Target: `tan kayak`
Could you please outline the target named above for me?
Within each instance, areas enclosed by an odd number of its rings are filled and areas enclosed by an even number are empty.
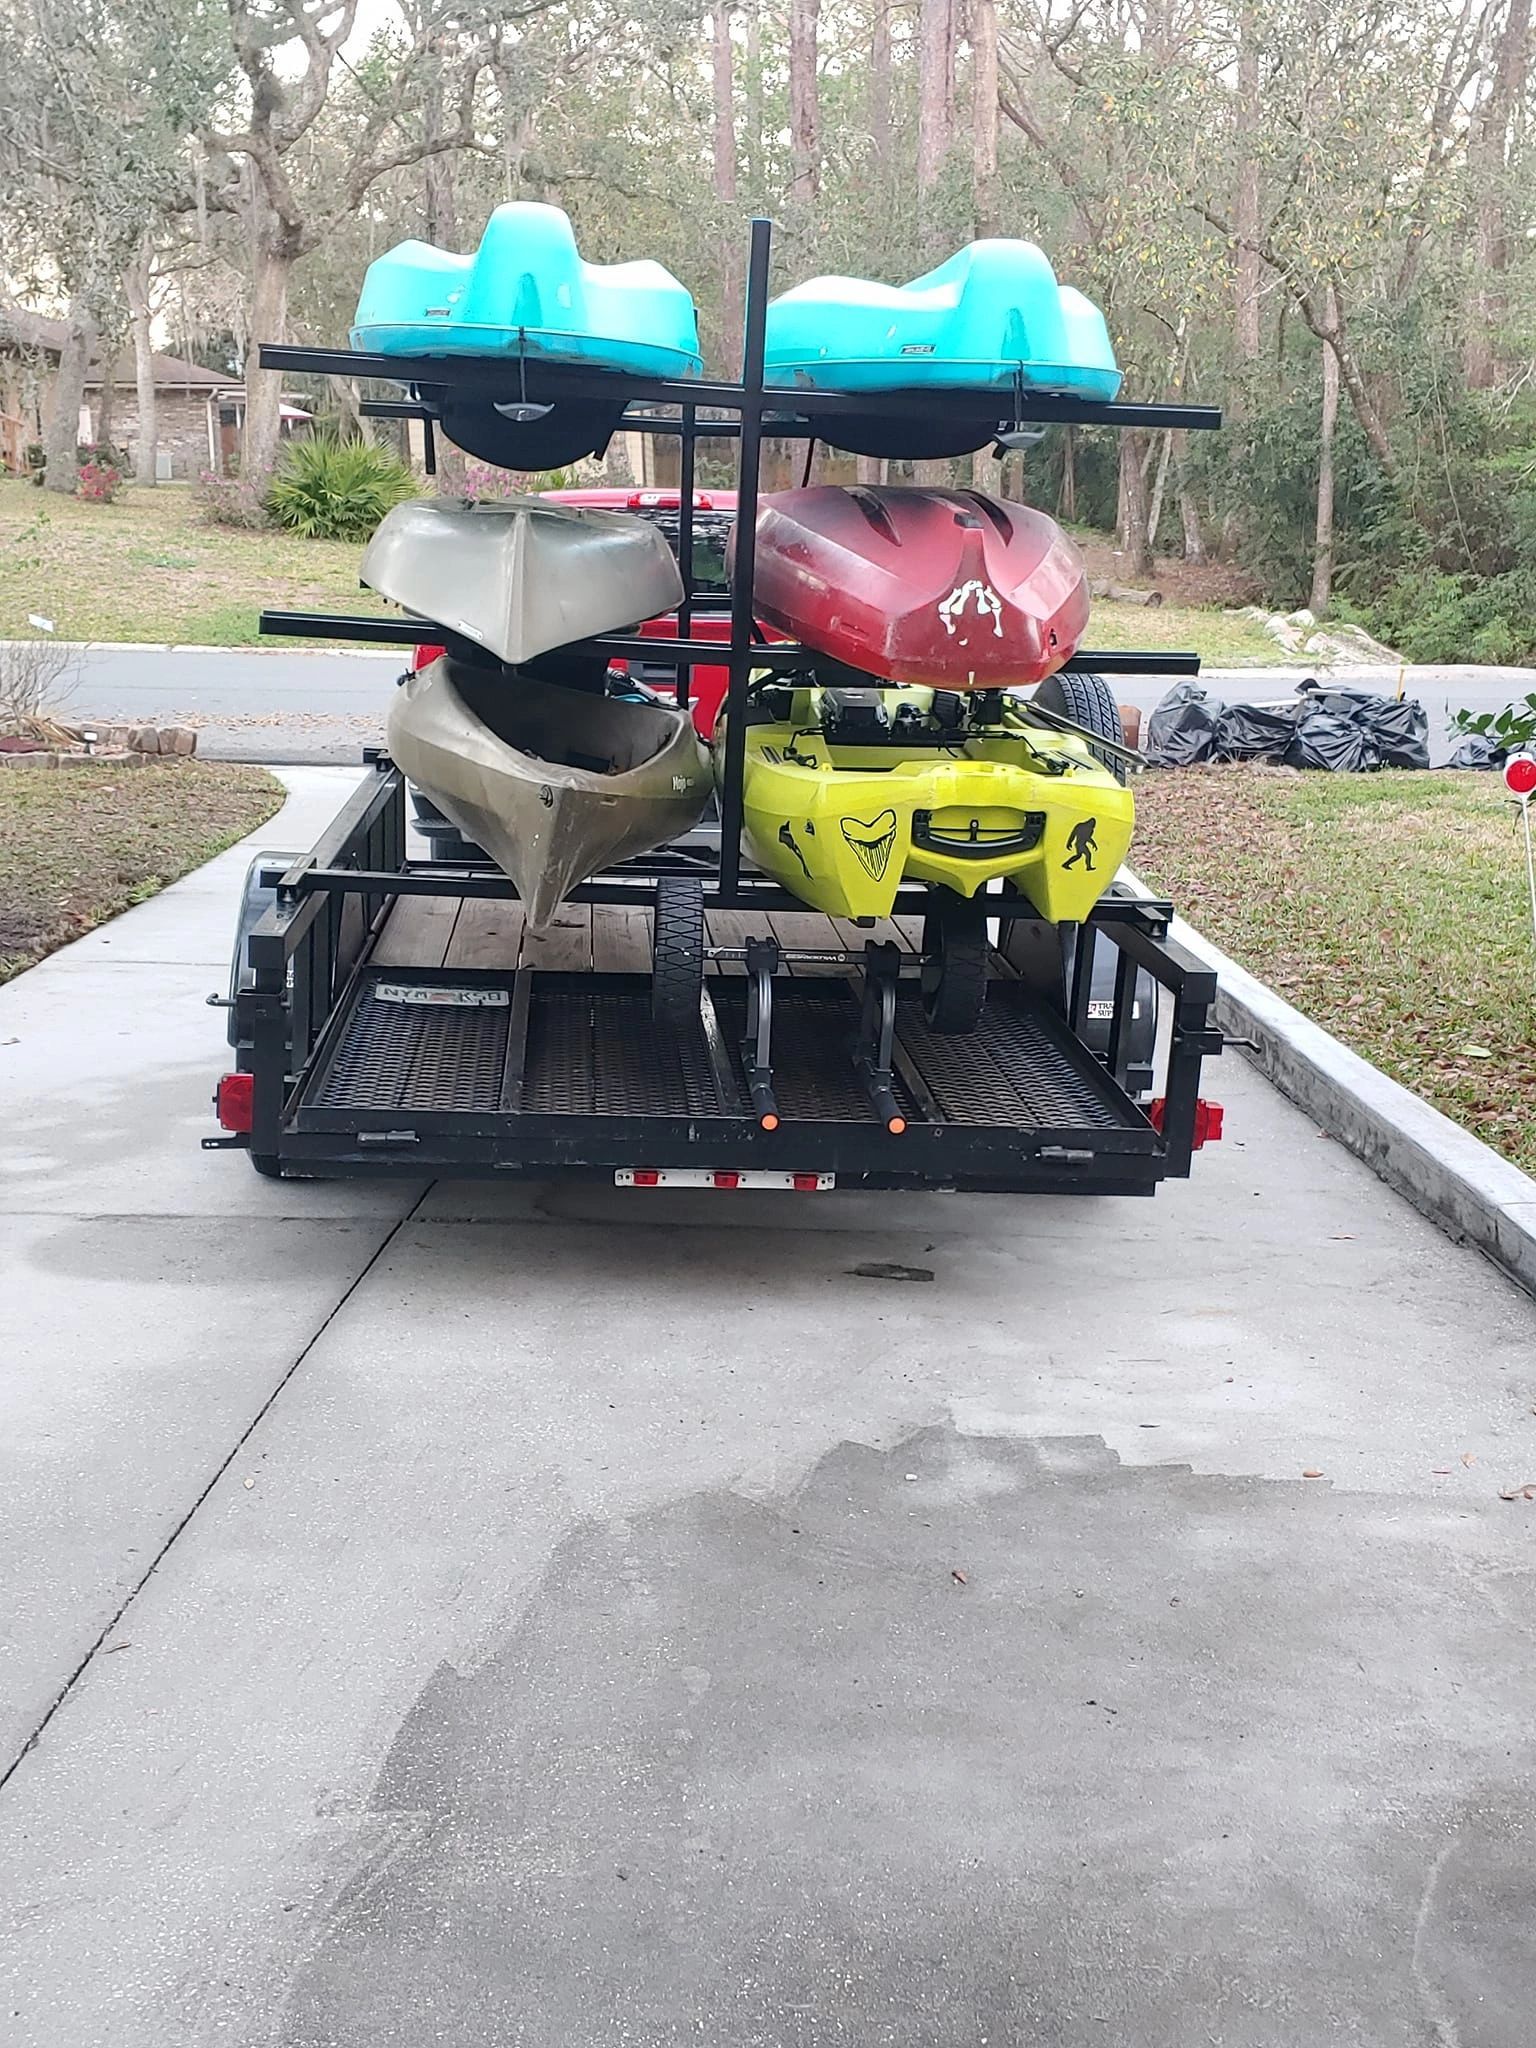
[[[398,766],[471,840],[488,851],[514,883],[533,927],[546,925],[572,889],[614,864],[660,846],[696,824],[713,789],[708,758],[688,716],[663,706],[610,698],[480,668],[444,657],[405,680],[392,699],[387,722],[388,749]]]
[[[402,608],[476,643],[510,664],[521,664],[580,639],[628,627],[673,609],[682,597],[681,574],[664,536],[656,526],[629,513],[562,505],[531,497],[488,503],[412,500],[388,512],[366,547],[359,573],[362,582]]]

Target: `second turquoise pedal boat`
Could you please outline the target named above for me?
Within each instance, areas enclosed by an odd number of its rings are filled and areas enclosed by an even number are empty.
[[[1082,293],[1061,284],[1041,249],[1027,241],[996,238],[976,241],[931,272],[898,287],[837,275],[815,278],[778,296],[767,309],[765,381],[772,386],[856,393],[920,389],[1030,389],[1107,402],[1116,398],[1122,381],[1103,316]]]
[[[516,201],[493,210],[475,255],[456,255],[420,241],[402,242],[369,265],[350,336],[353,348],[390,355],[527,357],[658,378],[694,378],[703,372],[693,296],[660,264],[646,259],[604,266],[582,261],[569,217],[557,206]]]

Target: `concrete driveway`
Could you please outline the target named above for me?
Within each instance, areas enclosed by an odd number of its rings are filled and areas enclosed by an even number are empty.
[[[362,745],[381,742],[389,694],[403,665],[401,650],[273,648],[240,650],[99,646],[82,649],[79,676],[69,707],[71,717],[169,724],[190,718],[200,726],[200,748],[212,758],[318,763],[358,761]],[[1536,670],[1461,665],[1339,668],[1326,672],[1333,680],[1395,695],[1400,684],[1423,703],[1429,717],[1432,760],[1446,760],[1453,743],[1446,730],[1451,710],[1495,711],[1536,688]],[[1201,679],[1213,693],[1230,701],[1262,701],[1292,696],[1298,680],[1320,673],[1315,666],[1206,670]],[[1116,699],[1150,712],[1171,686],[1168,678],[1115,677]]]
[[[273,1185],[197,1145],[224,1046],[203,994],[222,979],[239,853],[0,990],[0,1223],[7,1307],[0,1356],[0,2034],[9,2048],[486,2048],[754,2048],[1191,2047],[1527,2048],[1536,1984],[1530,1873],[1536,1812],[1536,1507],[1498,1493],[1536,1475],[1533,1306],[1319,1135],[1232,1056],[1213,1075],[1232,1137],[1150,1204],[944,1197],[692,1197],[545,1188]],[[305,770],[263,842],[303,844],[339,799],[340,773]]]

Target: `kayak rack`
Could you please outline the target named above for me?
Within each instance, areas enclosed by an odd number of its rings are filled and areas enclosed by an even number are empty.
[[[690,704],[695,665],[729,669],[718,819],[573,891],[563,929],[529,936],[512,882],[472,850],[411,854],[405,777],[381,750],[364,750],[373,768],[307,854],[259,857],[248,879],[225,1007],[235,1058],[215,1097],[224,1134],[204,1146],[244,1149],[262,1173],[315,1176],[389,1173],[591,1178],[627,1186],[930,1188],[1150,1195],[1220,1124],[1198,1097],[1202,1061],[1222,1048],[1211,1018],[1215,976],[1169,936],[1170,905],[1115,882],[1080,927],[1052,927],[1010,886],[986,896],[987,995],[975,1030],[948,1034],[928,1027],[917,922],[932,906],[924,888],[904,884],[888,920],[832,923],[751,866],[741,849],[746,712],[752,671],[797,668],[804,650],[759,636],[754,609],[756,521],[764,438],[814,439],[832,415],[869,410],[869,395],[775,388],[763,381],[771,225],[751,223],[739,380],[646,380],[519,356],[411,358],[262,343],[262,367],[371,382],[365,414],[424,421],[429,468],[445,399],[591,404],[625,431],[674,438],[679,446],[678,551],[684,590],[672,639],[612,633],[581,644],[596,654],[669,666],[680,707]],[[937,410],[1002,435],[1025,422],[1200,431],[1221,424],[1214,408],[1092,402],[1018,388],[879,394],[879,410],[931,422]],[[697,637],[693,567],[696,446],[711,437],[737,445],[737,523],[727,642]],[[647,922],[663,891],[683,884],[702,900],[706,918],[698,1015],[658,1017]],[[425,620],[263,611],[265,633],[485,655]],[[1197,673],[1194,653],[1079,651],[1069,671],[1166,676]]]
[[[616,430],[677,438],[680,451],[678,556],[685,586],[674,639],[605,635],[581,645],[612,658],[636,657],[675,666],[677,702],[691,702],[691,668],[710,663],[728,668],[724,769],[719,788],[721,828],[718,868],[704,884],[708,904],[743,908],[741,838],[748,687],[753,669],[789,670],[804,661],[802,649],[758,637],[754,611],[756,530],[763,438],[815,439],[828,417],[869,412],[872,395],[768,385],[763,374],[773,223],[758,217],[749,224],[741,379],[737,381],[645,378],[517,353],[487,356],[410,356],[263,342],[258,355],[263,368],[403,387],[405,398],[365,397],[362,410],[375,416],[416,417],[427,422],[429,463],[433,428],[446,398],[506,399],[510,392],[534,405],[585,403],[596,408],[624,407]],[[1095,401],[1027,389],[1020,381],[1010,395],[993,388],[879,392],[880,413],[930,422],[937,410],[1002,434],[1017,426],[1048,424],[1183,430],[1219,429],[1220,410],[1204,406]],[[717,436],[738,441],[737,517],[728,642],[692,640],[692,548],[697,442]],[[451,644],[453,637],[411,622],[269,610],[260,617],[263,632],[386,644]],[[1188,676],[1199,672],[1194,653],[1078,651],[1067,672]]]

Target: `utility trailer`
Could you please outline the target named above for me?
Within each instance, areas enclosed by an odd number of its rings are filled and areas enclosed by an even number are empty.
[[[753,671],[791,672],[805,651],[759,637],[753,614],[754,544],[762,435],[814,442],[824,416],[868,401],[763,386],[770,226],[752,227],[741,383],[657,383],[535,361],[373,357],[353,351],[263,347],[264,366],[401,382],[406,399],[367,401],[364,410],[425,420],[428,453],[445,398],[514,399],[518,407],[624,401],[623,428],[679,440],[679,552],[686,585],[674,641],[610,635],[586,644],[611,656],[674,664],[678,702],[687,705],[694,664],[728,665],[727,735],[717,823],[578,889],[550,928],[528,929],[512,883],[484,860],[412,857],[405,778],[382,753],[311,852],[257,860],[248,883],[227,996],[234,1064],[215,1091],[222,1134],[204,1145],[244,1150],[263,1174],[324,1177],[384,1173],[586,1178],[639,1187],[908,1188],[1148,1195],[1220,1130],[1220,1110],[1200,1098],[1201,1061],[1222,1048],[1211,1021],[1215,977],[1169,937],[1170,906],[1115,883],[1081,927],[1052,926],[1007,886],[985,897],[987,998],[975,1031],[934,1030],[924,984],[943,969],[924,890],[904,885],[891,918],[863,925],[814,913],[742,859],[744,716]],[[729,643],[692,638],[691,537],[696,442],[710,436],[738,443],[738,523]],[[1209,409],[1089,403],[1019,390],[1005,419],[995,390],[924,395],[909,402],[914,419],[942,405],[1004,437],[1040,420],[1188,428],[1220,424]],[[422,622],[268,612],[265,630],[409,645],[454,638]],[[1194,674],[1195,655],[1081,653],[1069,673]]]

